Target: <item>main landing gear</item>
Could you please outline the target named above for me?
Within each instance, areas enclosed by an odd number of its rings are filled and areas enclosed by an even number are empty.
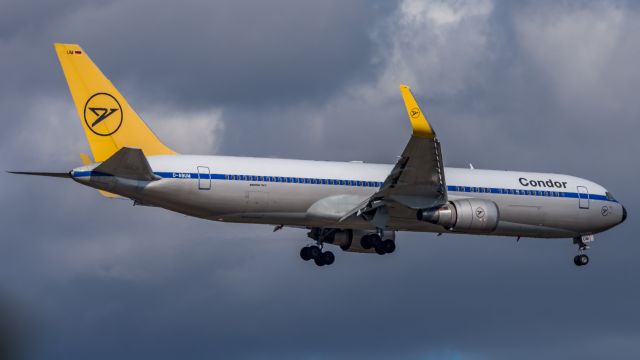
[[[311,246],[303,247],[300,252],[300,256],[304,261],[308,261],[313,259],[316,265],[319,266],[330,265],[334,263],[335,259],[333,252],[329,251],[322,251],[321,247],[314,245]]]
[[[573,243],[578,245],[579,249],[578,250],[578,254],[573,258],[575,266],[586,266],[589,262],[589,258],[584,252],[590,247],[585,243],[594,241],[594,235],[585,235],[583,236],[577,237],[573,239]]]
[[[377,254],[381,255],[393,253],[396,248],[395,242],[390,239],[383,240],[379,234],[372,233],[374,234],[368,234],[362,237],[360,241],[362,248],[367,250],[373,248]]]

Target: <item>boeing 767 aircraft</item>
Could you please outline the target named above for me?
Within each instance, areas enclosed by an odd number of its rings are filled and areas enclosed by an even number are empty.
[[[314,241],[301,249],[300,256],[304,261],[313,260],[317,266],[331,265],[335,259],[333,252],[324,250],[324,244],[338,245],[342,250],[384,255],[396,251],[395,234],[400,231],[572,239],[579,249],[573,263],[581,267],[590,261],[584,252],[596,234],[622,223],[628,217],[625,209],[604,187],[585,179],[560,174],[449,168],[443,166],[441,147],[435,132],[406,85],[401,85],[400,89],[412,127],[412,134],[402,154],[394,165],[351,162],[312,161],[283,159],[220,156],[181,155],[164,145],[147,126],[111,82],[106,78],[80,46],[72,44],[54,44],[93,157],[81,153],[84,165],[65,173],[17,172],[13,173],[69,178],[95,189],[108,198],[129,198],[137,205],[154,206],[205,219],[226,222],[267,224],[309,229],[308,236]]]

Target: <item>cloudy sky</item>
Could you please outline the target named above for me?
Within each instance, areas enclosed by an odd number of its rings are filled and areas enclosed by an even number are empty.
[[[0,352],[4,342],[19,348],[30,358],[91,359],[137,358],[172,359],[238,358],[243,359],[441,359],[640,358],[640,261],[640,243],[634,234],[640,196],[633,188],[638,178],[640,91],[640,7],[633,1],[299,1],[167,1],[1,0],[0,5],[0,169],[65,171],[81,164],[78,154],[89,150],[51,43],[79,42],[162,139],[178,152],[392,163],[406,143],[410,130],[397,85],[409,83],[438,132],[447,165],[566,173],[595,180],[616,195],[631,213],[626,223],[596,237],[589,266],[577,269],[571,262],[576,250],[569,240],[544,240],[401,233],[396,254],[384,256],[336,252],[336,264],[320,269],[298,259],[299,248],[308,243],[304,231],[291,228],[274,234],[268,226],[221,224],[102,198],[94,191],[70,181],[1,175],[0,304]]]

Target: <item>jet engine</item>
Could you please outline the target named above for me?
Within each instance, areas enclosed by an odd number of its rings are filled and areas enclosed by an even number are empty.
[[[448,230],[460,232],[479,233],[491,233],[496,229],[499,219],[499,210],[497,204],[490,200],[478,199],[462,199],[449,202],[449,203],[438,207],[426,209],[422,209],[417,212],[417,219],[423,221],[442,226]]]

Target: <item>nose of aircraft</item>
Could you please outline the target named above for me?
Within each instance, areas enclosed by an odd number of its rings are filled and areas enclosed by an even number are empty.
[[[622,207],[622,218],[620,222],[621,223],[625,221],[627,217],[627,212],[625,207],[621,205]]]

